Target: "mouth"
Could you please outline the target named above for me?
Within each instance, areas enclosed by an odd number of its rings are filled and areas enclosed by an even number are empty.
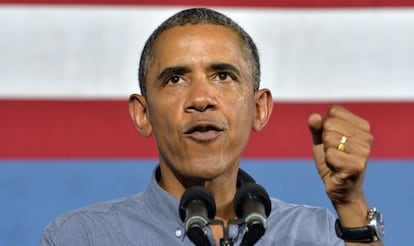
[[[224,128],[216,124],[208,123],[197,123],[188,127],[188,129],[184,131],[184,134],[193,139],[200,142],[206,142],[211,141],[219,136],[224,130]]]

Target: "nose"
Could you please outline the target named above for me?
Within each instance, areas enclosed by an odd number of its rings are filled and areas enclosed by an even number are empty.
[[[192,81],[189,87],[186,104],[185,105],[185,112],[202,112],[208,110],[213,110],[217,107],[216,94],[217,93],[216,89],[212,83],[206,79],[200,78]]]

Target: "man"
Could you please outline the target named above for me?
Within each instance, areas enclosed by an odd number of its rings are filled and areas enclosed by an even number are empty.
[[[147,41],[141,56],[139,72],[139,80],[142,95],[134,94],[130,96],[130,113],[137,130],[144,136],[155,135],[159,154],[159,165],[147,190],[137,195],[103,203],[67,213],[59,217],[44,229],[40,245],[193,245],[186,233],[178,213],[179,200],[187,188],[197,185],[205,187],[213,194],[217,209],[216,219],[228,222],[236,217],[233,207],[233,200],[237,189],[249,176],[239,169],[240,160],[252,130],[258,132],[265,126],[269,119],[273,104],[271,93],[268,89],[259,89],[260,68],[257,50],[254,43],[247,33],[226,16],[208,9],[187,9],[174,15],[157,28]],[[372,218],[367,218],[369,208],[364,195],[362,183],[373,138],[369,130],[369,123],[340,106],[332,106],[324,117],[316,113],[309,117],[308,123],[313,139],[313,151],[315,162],[328,194],[338,214],[337,226],[339,235],[348,241],[367,238],[374,245],[382,245],[375,232],[366,226]],[[272,207],[265,235],[258,241],[256,245],[344,245],[343,241],[335,235],[335,219],[326,209],[288,204],[272,198]],[[217,244],[223,236],[222,228],[211,225],[208,229],[208,237],[211,245]],[[243,226],[234,226],[228,230],[235,246],[239,245],[245,231]],[[345,242],[345,245],[367,245],[364,243]]]

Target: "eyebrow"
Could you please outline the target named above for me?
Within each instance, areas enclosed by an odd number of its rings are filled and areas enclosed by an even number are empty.
[[[171,67],[168,67],[163,70],[162,71],[157,77],[157,80],[162,80],[165,78],[175,74],[182,75],[189,72],[190,70],[188,67],[184,66],[175,66]]]
[[[190,67],[184,66],[171,66],[173,67],[168,67],[163,70],[162,71],[157,77],[157,80],[163,80],[168,77],[172,75],[182,75],[187,73],[191,71]],[[214,63],[209,66],[209,70],[216,71],[229,71],[239,76],[241,75],[240,70],[238,69],[234,66],[230,64],[226,63]]]
[[[212,65],[211,63],[210,69],[214,71],[229,71],[239,76],[241,75],[240,70],[238,69],[234,66],[230,64],[226,63],[213,63]]]

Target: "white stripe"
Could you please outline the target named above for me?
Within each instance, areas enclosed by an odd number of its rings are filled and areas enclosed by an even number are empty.
[[[276,100],[414,100],[414,9],[288,9],[223,8],[219,9],[240,23],[253,37],[258,45],[262,60],[262,86],[270,88]],[[0,6],[0,98],[40,97],[51,98],[121,98],[138,91],[136,70],[140,51],[147,37],[163,20],[181,8],[139,7],[25,6],[6,6]]]

